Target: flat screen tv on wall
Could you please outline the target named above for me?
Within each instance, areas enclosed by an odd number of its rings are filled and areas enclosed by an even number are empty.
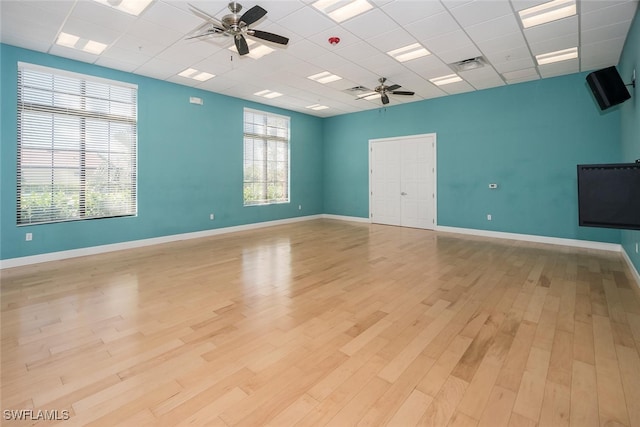
[[[578,186],[579,225],[584,226],[629,229],[635,229],[640,230],[640,163],[577,165]]]

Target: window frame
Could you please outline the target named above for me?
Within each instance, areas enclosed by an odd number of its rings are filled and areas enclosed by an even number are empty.
[[[243,207],[262,206],[291,203],[290,187],[291,183],[291,117],[265,111],[248,108],[243,108]],[[247,119],[247,113],[251,114],[263,116],[265,120],[264,126],[267,128],[269,119],[284,120],[286,123],[286,136],[269,135],[268,132],[262,133],[253,133],[247,131],[248,124]],[[261,150],[263,155],[258,162],[253,155],[251,159],[248,159],[247,152],[247,139],[253,139],[253,144],[258,140],[263,140],[263,146]],[[248,162],[263,164],[262,172],[263,180],[247,179],[248,172],[247,167]],[[265,197],[252,201],[247,201],[247,185],[255,186],[262,185],[262,193]],[[268,198],[270,184],[279,184],[283,185],[284,197],[278,198]],[[270,174],[277,174],[278,163],[282,163],[286,163],[286,176],[285,180],[268,180]],[[278,143],[286,143],[286,160],[278,160]],[[268,159],[269,147],[269,143],[275,143],[275,149],[272,145],[270,150],[275,150],[276,160]],[[276,171],[269,170],[269,163],[275,163]],[[255,145],[254,150],[255,155]]]
[[[16,225],[22,226],[123,217],[135,217],[138,213],[138,85],[24,62],[18,62],[17,91]],[[42,190],[33,194],[44,199],[35,214],[23,212],[23,204],[29,194],[24,175],[39,168],[51,177],[49,189],[45,184],[30,184],[36,187],[42,185]],[[77,144],[78,148],[56,144],[57,132],[74,130],[79,134],[65,138]],[[68,212],[60,213],[60,202],[55,200],[57,188],[64,188],[63,194],[71,207]],[[90,208],[89,198],[96,195],[114,198],[125,197],[120,201],[108,200],[97,204],[97,213]],[[39,126],[50,117],[50,128],[42,133],[42,137],[30,142],[28,134],[42,131]],[[78,85],[78,92],[65,92],[56,88],[56,78],[63,81],[62,85]],[[77,156],[77,167],[69,159],[64,166],[56,165],[56,156]],[[99,189],[98,181],[89,177],[90,172],[107,174],[102,183],[108,190]],[[68,179],[55,179],[56,172],[66,171],[72,175],[77,174],[77,183]],[[28,85],[30,78],[40,79],[43,85],[49,78],[52,86],[48,88]],[[75,106],[65,105],[56,100],[65,96],[77,102]],[[43,156],[49,152],[51,158],[48,164],[35,165],[40,160],[37,156]],[[101,128],[94,135],[94,147],[88,148],[91,140],[90,127]],[[117,144],[117,131],[124,136],[124,142]],[[121,92],[124,100],[119,99],[115,92]],[[105,97],[98,93],[102,90],[109,94]],[[89,166],[92,155],[95,165]],[[34,72],[45,75],[33,77]],[[96,159],[103,162],[96,167]],[[124,167],[116,165],[124,161]],[[118,179],[124,173],[125,180]],[[56,127],[58,123],[67,121],[60,126]],[[121,106],[118,114],[116,105]]]

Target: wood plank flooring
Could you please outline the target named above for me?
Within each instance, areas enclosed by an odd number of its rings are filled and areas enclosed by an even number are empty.
[[[1,397],[4,425],[131,426],[211,425],[216,426],[508,426],[640,426],[640,302],[636,285],[620,254],[322,219],[293,224],[5,270],[1,274]],[[30,420],[17,421],[18,414]]]

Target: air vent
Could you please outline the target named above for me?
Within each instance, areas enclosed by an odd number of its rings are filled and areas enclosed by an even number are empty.
[[[476,69],[483,67],[487,63],[483,57],[477,57],[473,58],[467,59],[450,64],[448,65],[457,72],[468,71]]]
[[[372,90],[362,86],[357,86],[344,90],[344,91],[348,93],[360,93],[369,92]]]

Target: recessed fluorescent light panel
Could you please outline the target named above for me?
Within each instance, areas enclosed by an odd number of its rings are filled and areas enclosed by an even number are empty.
[[[56,40],[56,44],[67,47],[84,51],[85,52],[97,55],[101,54],[105,50],[107,46],[106,44],[91,40],[87,39],[84,39],[74,35],[62,32],[61,32]]]
[[[97,2],[108,6],[126,13],[136,16],[140,15],[149,5],[153,0],[94,0]]]
[[[270,99],[278,97],[284,95],[282,94],[274,91],[268,90],[264,90],[260,91],[253,94],[255,95]]]
[[[318,104],[314,104],[314,105],[307,106],[306,108],[311,109],[317,111],[328,109],[330,107]]]
[[[456,74],[449,74],[451,75],[447,75],[431,79],[429,79],[429,81],[438,86],[454,83],[462,81],[462,78],[460,77]]]
[[[343,79],[342,78],[327,71],[310,76],[306,78],[316,81],[316,82],[324,84],[332,82],[339,80]]]
[[[544,54],[536,55],[536,60],[539,65],[543,65],[578,58],[578,52],[577,47],[573,47],[573,48],[561,50]]]
[[[524,28],[528,28],[575,15],[576,13],[576,4],[575,0],[554,0],[549,2],[520,11],[519,14]]]
[[[329,16],[330,18],[339,23],[363,13],[373,8],[373,6],[365,0],[318,0],[313,3],[312,6]]]
[[[387,52],[387,54],[395,59],[400,62],[405,62],[414,59],[429,55],[431,53],[418,43],[416,43],[397,49]]]
[[[243,55],[254,59],[258,59],[270,53],[274,52],[274,49],[264,45],[256,43],[255,41],[246,38],[247,44],[250,48],[250,52],[246,55]],[[238,53],[236,46],[234,44],[228,49],[236,53]]]
[[[212,78],[216,76],[214,75],[206,72],[202,72],[198,70],[190,68],[189,68],[178,74],[178,75],[183,77],[192,79],[203,82]]]

